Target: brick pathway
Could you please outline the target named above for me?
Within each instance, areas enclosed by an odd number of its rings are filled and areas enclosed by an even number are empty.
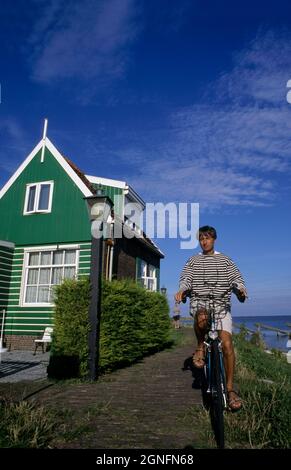
[[[40,392],[34,397],[38,402],[62,409],[71,410],[71,416],[82,417],[87,416],[87,432],[81,432],[64,442],[56,441],[54,446],[64,448],[127,449],[169,449],[191,447],[199,447],[198,437],[191,413],[192,406],[198,406],[202,403],[200,390],[193,388],[193,378],[191,370],[183,370],[184,361],[192,355],[194,338],[192,328],[183,328],[179,332],[183,337],[183,345],[170,350],[166,350],[146,358],[139,363],[107,375],[92,384],[85,384],[55,385]]]

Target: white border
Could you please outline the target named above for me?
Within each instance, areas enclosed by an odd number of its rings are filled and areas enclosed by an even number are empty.
[[[57,251],[58,249],[62,249],[62,246],[56,245],[50,247],[42,245],[44,246],[24,249],[24,259],[21,280],[21,284],[20,291],[19,302],[18,306],[26,308],[27,307],[54,307],[55,303],[24,303],[25,295],[25,289],[27,278],[28,272],[27,265],[29,253],[36,251]],[[76,249],[76,270],[75,275],[77,278],[79,271],[79,256],[80,252],[76,245],[65,245],[66,249]]]
[[[90,182],[96,184],[102,184],[102,185],[114,187],[122,189],[126,189],[127,187],[127,183],[123,181],[115,180],[101,177],[89,175],[85,175],[85,176],[89,181]]]
[[[50,138],[46,137],[46,146],[51,153],[62,167],[68,175],[74,182],[86,198],[87,197],[92,195],[92,193],[89,189],[67,162],[65,159],[49,139]],[[35,156],[41,149],[43,145],[43,138],[34,148],[31,152],[21,164],[18,168],[3,187],[0,192],[0,200],[8,190],[31,161]]]
[[[28,215],[38,213],[51,213],[54,185],[54,181],[41,181],[39,182],[38,182],[26,184],[26,190],[24,206],[23,215]],[[41,210],[35,208],[38,207],[39,203],[40,191],[41,185],[43,185],[46,184],[50,186],[49,196],[48,209],[44,210],[45,209]],[[28,211],[26,210],[28,202],[29,196],[29,190],[31,186],[36,186],[36,192],[34,202],[34,207],[32,211]]]

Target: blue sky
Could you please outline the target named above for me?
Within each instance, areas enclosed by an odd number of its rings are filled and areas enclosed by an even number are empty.
[[[4,184],[41,137],[44,117],[49,119],[48,135],[60,152],[69,157],[86,173],[127,181],[147,202],[195,202],[200,204],[200,223],[214,225],[218,232],[217,249],[229,255],[237,264],[245,277],[250,297],[248,304],[240,305],[234,298],[233,305],[234,315],[290,314],[291,298],[290,200],[291,188],[291,105],[286,101],[287,82],[291,77],[291,6],[287,0],[268,1],[128,0],[69,1],[59,0],[3,0],[1,4],[0,31],[1,64],[0,145],[0,187]],[[161,283],[167,287],[170,302],[177,287],[180,271],[194,250],[181,250],[179,240],[156,240],[166,257],[161,266]]]

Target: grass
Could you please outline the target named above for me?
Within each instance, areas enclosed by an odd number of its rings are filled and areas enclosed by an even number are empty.
[[[17,403],[3,401],[0,406],[0,419],[1,423],[0,434],[0,448],[43,448],[48,447],[49,443],[53,437],[53,434],[56,426],[56,422],[53,413],[49,412],[45,407],[36,405],[25,401],[21,401]]]
[[[283,356],[266,354],[263,350],[247,341],[241,335],[235,335],[234,340],[237,361],[235,382],[244,401],[243,409],[237,413],[225,412],[225,425],[226,447],[231,448],[241,448],[264,449],[275,448],[286,449],[291,447],[291,367]],[[195,409],[194,413],[196,425],[201,431],[206,442],[212,447],[216,447],[213,437],[213,433],[210,426],[208,413],[204,410]]]

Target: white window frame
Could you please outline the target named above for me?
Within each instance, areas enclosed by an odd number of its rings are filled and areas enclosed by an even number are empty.
[[[79,269],[79,261],[80,249],[75,246],[77,245],[66,245],[62,246],[53,246],[29,248],[24,250],[24,259],[22,277],[21,288],[21,292],[19,306],[24,307],[52,307],[56,304],[47,302],[25,302],[27,286],[27,282],[28,274],[30,268],[28,264],[29,258],[30,253],[42,252],[48,252],[46,251],[55,252],[53,251],[75,250],[76,254],[75,263],[75,278],[77,278]],[[54,267],[56,265],[50,265],[50,267]],[[38,264],[37,267],[41,267]],[[47,267],[44,264],[43,267]],[[65,265],[61,265],[64,267]],[[33,268],[33,266],[30,267]]]
[[[155,292],[157,291],[157,271],[156,267],[142,260],[141,263],[141,277],[144,287],[148,290]],[[150,266],[152,269],[153,267],[153,276],[148,275]],[[153,288],[149,288],[149,285],[152,280],[153,284]],[[146,271],[146,275],[144,275],[144,267]]]
[[[54,186],[54,181],[43,181],[35,183],[30,183],[26,185],[26,190],[23,215],[27,215],[37,213],[50,213],[51,211]],[[50,186],[49,193],[49,198],[48,209],[38,209],[39,203],[41,186],[43,185],[48,185]],[[28,210],[27,211],[29,198],[30,188],[34,186],[35,186],[36,190],[33,210],[29,211]]]

